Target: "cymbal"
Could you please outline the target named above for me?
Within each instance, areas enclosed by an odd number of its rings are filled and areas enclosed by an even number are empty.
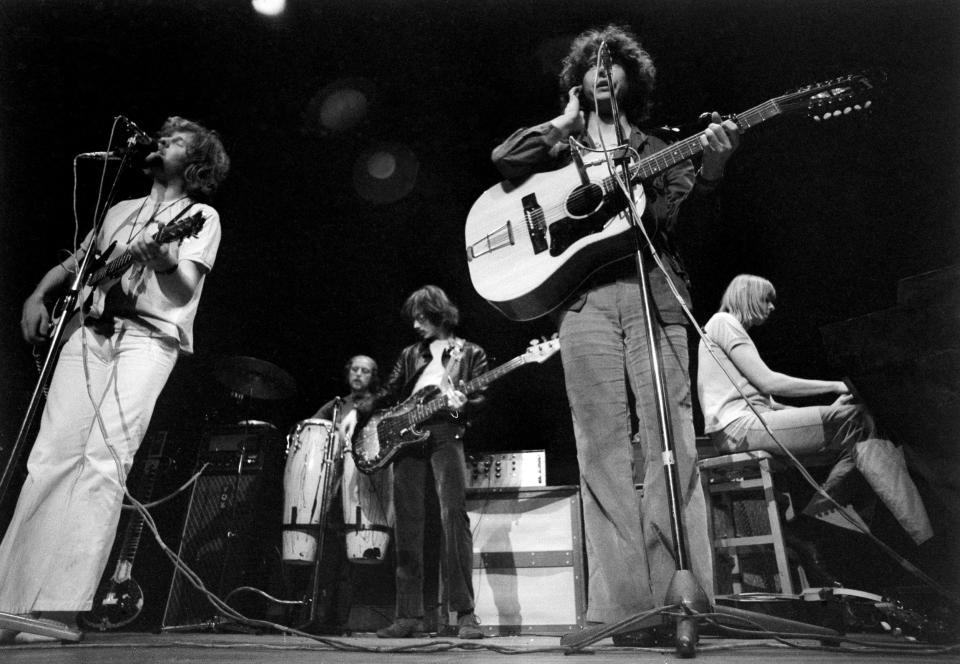
[[[296,382],[286,371],[269,362],[252,357],[236,356],[222,359],[216,364],[215,373],[217,380],[234,392],[254,398],[268,400],[280,400],[292,397],[296,392]]]

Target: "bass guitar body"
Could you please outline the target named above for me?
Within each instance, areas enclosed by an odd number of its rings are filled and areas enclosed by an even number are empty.
[[[352,452],[357,467],[362,473],[370,474],[380,470],[387,466],[401,450],[408,446],[424,442],[428,439],[430,432],[419,429],[414,422],[417,409],[430,399],[438,394],[438,389],[429,386],[392,408],[375,412],[354,438]]]

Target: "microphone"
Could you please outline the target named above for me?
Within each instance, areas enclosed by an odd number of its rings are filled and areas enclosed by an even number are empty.
[[[612,68],[612,58],[606,41],[604,40],[601,44],[599,50],[599,55],[601,66],[604,70],[609,84],[612,84],[611,70]]]
[[[125,128],[133,134],[132,138],[140,145],[156,145],[156,142],[154,138],[146,132],[141,129],[131,120],[125,116],[120,115],[117,119],[124,124]]]

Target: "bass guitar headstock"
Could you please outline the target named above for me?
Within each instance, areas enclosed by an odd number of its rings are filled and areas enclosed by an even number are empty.
[[[522,356],[524,362],[533,362],[542,363],[560,350],[560,346],[559,335],[555,333],[550,340],[543,339],[541,340],[532,340],[526,351]]]

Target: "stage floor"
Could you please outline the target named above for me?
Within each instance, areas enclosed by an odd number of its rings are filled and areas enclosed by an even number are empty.
[[[393,662],[425,661],[434,663],[465,662],[476,664],[510,661],[568,664],[572,661],[564,652],[556,636],[491,637],[476,642],[442,638],[380,640],[371,633],[343,637],[318,637],[321,641],[275,634],[256,635],[208,633],[126,633],[86,633],[82,642],[67,644],[0,645],[0,660],[5,664],[32,664],[58,662],[101,664],[179,664],[228,662],[234,664],[275,661],[291,664]],[[722,664],[765,664],[776,658],[778,664],[809,662],[836,664],[877,661],[910,664],[926,659],[937,661],[960,661],[960,650],[947,651],[930,646],[926,652],[886,652],[852,644],[845,646],[850,652],[824,648],[814,641],[795,641],[804,648],[793,648],[772,640],[753,639],[749,640],[701,637],[696,659]],[[611,664],[617,662],[664,662],[678,659],[672,649],[615,647],[607,638],[582,651],[592,664]],[[875,634],[854,637],[881,646],[904,647],[906,642]]]

